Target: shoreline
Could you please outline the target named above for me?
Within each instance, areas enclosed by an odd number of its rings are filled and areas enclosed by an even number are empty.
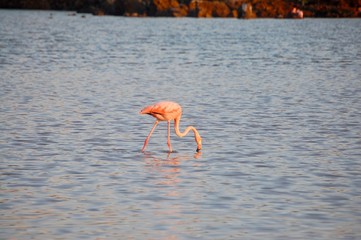
[[[9,10],[38,10],[71,11],[80,14],[90,14],[98,16],[105,16],[109,15],[113,16],[134,17],[181,17],[204,18],[240,18],[244,19],[263,18],[277,18],[281,19],[292,18],[300,19],[305,18],[361,18],[361,5],[355,2],[337,1],[330,3],[321,0],[314,3],[307,1],[302,4],[296,4],[290,0],[276,0],[271,2],[264,0],[251,0],[247,1],[237,0],[220,0],[216,1],[204,0],[117,0],[110,1],[106,0],[100,0],[93,4],[89,4],[88,1],[64,1],[60,4],[55,0],[46,0],[42,1],[30,0],[27,1],[15,0],[0,3],[0,9]]]

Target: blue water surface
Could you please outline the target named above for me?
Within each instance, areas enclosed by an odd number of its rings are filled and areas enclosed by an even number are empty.
[[[361,176],[361,19],[312,19],[296,20],[262,19],[249,20],[227,19],[98,17],[64,12],[0,10],[0,117],[1,239],[276,239],[361,239]],[[152,117],[137,114],[143,107],[161,100],[171,100],[183,105],[182,130],[190,124],[197,128],[203,139],[203,151],[197,154],[193,135],[179,138],[172,132],[171,140],[174,153],[167,153],[167,123],[160,123],[153,135],[145,152],[140,151],[154,121]]]

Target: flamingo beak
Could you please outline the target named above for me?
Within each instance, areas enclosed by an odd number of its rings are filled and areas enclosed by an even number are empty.
[[[200,152],[202,148],[202,141],[200,137],[196,139],[197,144],[197,148],[196,152]]]

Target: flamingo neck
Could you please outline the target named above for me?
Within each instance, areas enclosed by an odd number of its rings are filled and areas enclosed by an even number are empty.
[[[181,116],[180,116],[174,120],[174,126],[175,132],[177,136],[182,137],[186,136],[191,129],[194,132],[195,138],[200,136],[199,135],[199,134],[197,130],[193,126],[189,126],[183,131],[185,132],[180,132],[179,127]]]
[[[194,138],[196,143],[197,143],[197,150],[195,151],[199,152],[202,148],[202,139],[199,134],[197,130],[192,126],[188,126],[184,131],[183,133],[179,131],[179,125],[181,117],[181,115],[178,116],[178,117],[174,119],[174,126],[175,132],[177,136],[182,137],[186,136],[190,130],[192,130],[194,134]]]

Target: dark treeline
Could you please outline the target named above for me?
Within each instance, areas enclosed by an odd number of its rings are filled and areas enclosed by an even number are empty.
[[[90,13],[96,15],[142,16],[164,16],[183,17],[187,16],[194,17],[288,17],[291,9],[295,7],[303,11],[305,17],[361,17],[361,0],[0,0],[0,8],[15,9],[29,9],[58,10],[75,11],[81,13]]]

